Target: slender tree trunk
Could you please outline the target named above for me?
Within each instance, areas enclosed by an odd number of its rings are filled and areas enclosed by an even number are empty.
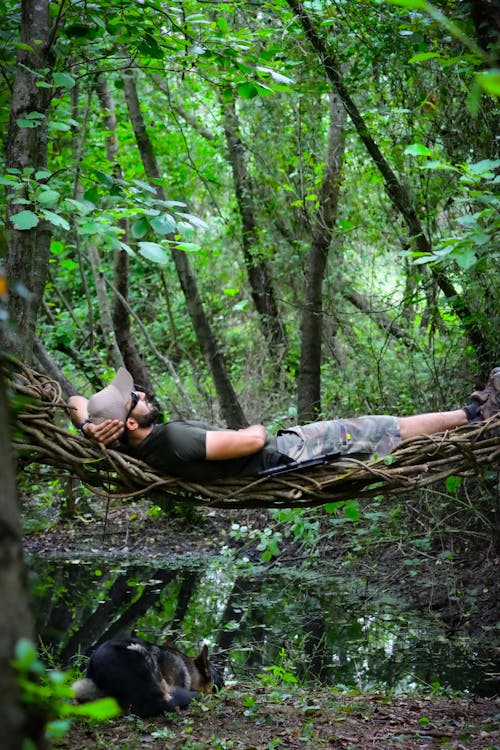
[[[150,397],[154,397],[154,388],[148,372],[141,357],[132,334],[130,312],[127,306],[129,289],[129,256],[125,250],[116,250],[114,254],[114,284],[118,293],[114,296],[112,316],[113,325],[117,344],[123,357],[124,364],[133,375],[135,382],[140,384]],[[96,86],[96,90],[103,113],[104,124],[106,131],[106,157],[110,163],[112,172],[117,177],[122,178],[122,172],[119,162],[119,146],[116,132],[117,125],[114,100],[108,86],[105,77],[101,75],[98,79]],[[119,224],[124,231],[124,238],[127,242],[128,223],[122,219]]]
[[[309,16],[300,0],[287,0],[288,4],[300,21],[306,35],[319,57],[328,78],[338,93],[354,125],[361,140],[383,177],[386,191],[393,205],[403,218],[408,228],[410,237],[419,252],[431,253],[431,245],[419,220],[409,192],[398,179],[373,138],[359,110],[350,95],[341,77],[339,64],[328,51],[323,39],[317,33]],[[440,289],[455,312],[475,351],[480,362],[487,360],[490,352],[490,346],[478,320],[471,310],[463,296],[459,294],[450,280],[442,270],[432,267],[431,272],[437,282]]]
[[[264,336],[267,342],[271,356],[278,361],[282,357],[286,347],[286,335],[277,304],[269,266],[260,249],[259,234],[255,216],[252,182],[247,166],[245,155],[245,148],[240,133],[239,121],[232,92],[226,88],[221,98],[224,128],[235,189],[236,196],[242,223],[242,243],[243,255],[255,307],[259,315]]]
[[[246,418],[230,381],[225,363],[205,312],[195,278],[186,253],[173,246],[172,255],[187,307],[200,348],[210,369],[221,407],[223,418],[229,427],[238,428],[248,424]],[[151,180],[159,181],[161,176],[150,138],[147,132],[140,106],[133,74],[130,72],[123,76],[125,96],[130,118],[146,175]],[[157,196],[162,200],[166,200],[165,190],[156,183]]]
[[[106,361],[116,370],[123,365],[123,359],[115,337],[110,306],[107,295],[105,280],[101,270],[102,264],[100,254],[96,245],[89,241],[86,245],[87,255],[93,273],[95,289],[99,312],[99,322],[106,352]],[[80,165],[82,157],[93,91],[93,85],[88,87],[86,104],[80,129],[73,137],[73,160],[77,167],[74,180],[73,197],[80,200],[83,196],[83,191],[80,179]],[[78,253],[80,257],[80,268],[83,266],[79,242],[76,242]],[[74,97],[73,104],[73,111],[76,116],[77,101]],[[92,306],[89,298],[89,310]]]
[[[47,113],[50,101],[47,89],[36,85],[40,80],[44,79],[50,66],[49,54],[49,0],[22,0],[21,11],[20,45],[14,81],[7,140],[6,167],[22,171],[26,168],[33,168],[33,174],[47,166]],[[49,258],[51,235],[50,225],[42,219],[36,227],[26,230],[17,230],[10,218],[22,209],[34,210],[27,186],[21,197],[31,202],[23,206],[11,202],[20,195],[11,189],[7,194],[7,251],[6,270],[12,292],[9,301],[10,316],[18,331],[17,349],[21,358],[28,363],[32,361],[37,314],[44,290]],[[29,118],[34,113],[41,113],[36,127],[24,127],[18,123]]]
[[[103,273],[101,269],[102,264],[97,247],[90,241],[87,245],[88,256],[93,272],[99,311],[99,320],[107,356],[107,360],[116,370],[124,364],[122,356],[116,341],[111,311],[107,295],[105,282]]]
[[[337,212],[345,138],[346,115],[338,95],[330,94],[330,118],[326,161],[319,198],[319,205],[314,221],[311,245],[306,265],[304,300],[301,325],[301,352],[298,382],[298,420],[303,423],[313,421],[321,410],[321,367],[323,312],[323,280]]]
[[[0,616],[0,747],[4,750],[19,750],[30,736],[37,748],[43,747],[43,725],[31,726],[25,709],[21,706],[16,674],[12,666],[15,646],[20,638],[27,638],[34,642],[34,634],[32,617],[29,607],[23,556],[20,521],[15,479],[14,459],[12,449],[4,367],[0,353],[0,450],[2,467],[0,473],[0,593],[1,597]]]

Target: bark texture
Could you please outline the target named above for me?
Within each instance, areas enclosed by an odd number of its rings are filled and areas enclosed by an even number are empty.
[[[321,408],[321,369],[323,314],[323,282],[328,255],[337,214],[343,155],[345,144],[345,131],[346,115],[340,99],[335,93],[330,98],[330,116],[327,155],[319,197],[319,204],[314,221],[311,245],[306,264],[304,287],[304,302],[301,323],[301,353],[298,380],[298,420],[302,423],[310,422],[317,418]]]
[[[112,322],[117,345],[121,353],[125,366],[132,374],[136,383],[140,384],[150,397],[154,398],[154,388],[132,334],[130,312],[127,306],[129,289],[129,256],[125,250],[116,250],[114,254],[114,284],[118,293],[114,295],[112,315]],[[119,146],[116,131],[117,125],[114,100],[108,86],[105,77],[101,75],[96,83],[96,90],[102,110],[105,129],[107,134],[106,139],[106,156],[111,166],[111,170],[115,177],[121,178],[122,174],[119,162]],[[127,243],[128,223],[121,219],[120,225],[124,232],[124,238]]]
[[[239,123],[234,98],[231,92],[225,90],[222,99],[223,120],[229,159],[232,169],[236,197],[242,224],[242,245],[244,261],[251,289],[252,298],[260,319],[263,333],[268,345],[271,356],[278,361],[286,348],[286,337],[285,330],[278,307],[272,278],[268,262],[263,256],[260,246],[258,226],[256,221],[252,182],[246,160],[245,147],[241,137]]]
[[[49,0],[22,0],[20,39],[23,46],[19,51],[13,88],[7,141],[6,168],[14,168],[22,173],[25,168],[32,168],[34,172],[47,167],[47,113],[49,105],[49,90],[35,85],[47,74],[39,72],[50,67],[49,42]],[[47,273],[51,236],[50,224],[42,219],[35,228],[27,230],[17,230],[9,218],[21,210],[33,210],[32,203],[21,206],[12,202],[20,193],[10,190],[7,197],[7,249],[6,271],[11,290],[9,305],[9,314],[18,332],[16,346],[21,358],[28,363],[33,360],[33,346],[37,316],[43,293]],[[24,199],[31,201],[27,184],[21,195]],[[22,126],[23,121],[37,123],[35,127]],[[33,113],[38,113],[39,117],[29,120]]]
[[[16,674],[12,666],[16,644],[20,638],[27,638],[34,641],[33,621],[29,607],[23,556],[19,511],[15,480],[14,460],[11,441],[6,385],[2,366],[0,361],[0,453],[2,457],[2,468],[0,472],[0,588],[1,596],[0,619],[0,747],[4,750],[20,750],[24,740],[30,737],[37,748],[43,747],[43,724],[32,721],[21,704]]]

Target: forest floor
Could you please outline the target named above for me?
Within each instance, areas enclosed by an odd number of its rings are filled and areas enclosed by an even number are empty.
[[[294,686],[264,686],[258,683],[231,683],[217,695],[205,696],[185,713],[145,720],[129,716],[98,723],[87,720],[74,720],[68,733],[55,746],[67,750],[94,750],[98,748],[128,750],[159,749],[180,750],[272,750],[276,748],[314,750],[329,747],[345,750],[385,749],[420,750],[431,748],[446,748],[452,750],[500,750],[500,699],[468,695],[452,696],[448,694],[397,696],[338,692],[331,688],[306,689]],[[149,516],[146,504],[112,505],[105,524],[103,511],[98,519],[91,513],[66,524],[25,533],[25,550],[35,556],[82,556],[105,552],[108,557],[140,558],[146,549],[149,558],[171,555],[202,555],[217,553],[221,546],[228,543],[231,518],[219,511],[197,511],[191,525]],[[238,524],[250,519],[254,524],[259,522],[259,512],[238,512]],[[491,577],[493,572],[489,568],[478,575]],[[260,522],[267,523],[264,512]]]

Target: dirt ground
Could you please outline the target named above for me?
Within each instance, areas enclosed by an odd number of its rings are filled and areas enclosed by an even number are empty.
[[[222,691],[220,695],[206,697],[184,715],[142,721],[126,717],[96,725],[81,722],[74,724],[68,736],[57,746],[71,750],[94,750],[98,748],[142,749],[197,750],[212,748],[219,750],[270,750],[274,748],[315,750],[329,747],[341,750],[389,749],[410,750],[434,748],[446,748],[452,750],[492,750],[497,748],[500,737],[494,718],[498,711],[498,701],[484,699],[403,697],[391,699],[378,695],[351,696],[297,691],[287,698],[247,686],[244,693],[241,685]]]
[[[500,699],[469,696],[387,696],[372,694],[337,693],[334,689],[306,690],[294,687],[266,688],[259,684],[235,684],[227,685],[218,695],[205,696],[185,713],[146,720],[128,716],[100,723],[74,719],[68,734],[56,743],[56,747],[71,750],[95,750],[99,748],[127,750],[153,749],[192,750],[211,748],[218,750],[252,750],[337,748],[341,750],[448,748],[452,750],[498,750],[500,746],[499,716]],[[189,526],[148,516],[146,505],[139,504],[111,507],[106,520],[103,508],[99,518],[94,515],[84,516],[69,524],[25,536],[25,548],[31,555],[44,556],[104,553],[110,557],[141,557],[148,549],[148,557],[215,553],[228,539],[228,532],[232,519],[218,512],[203,511],[203,517],[195,516]],[[239,511],[238,523],[246,520]]]

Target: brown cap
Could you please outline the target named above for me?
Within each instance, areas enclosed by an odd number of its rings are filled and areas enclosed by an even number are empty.
[[[131,374],[124,368],[120,367],[117,373],[109,385],[91,397],[88,402],[88,416],[90,421],[95,424],[99,424],[107,419],[117,419],[124,422],[126,418],[128,409],[127,403],[130,399],[131,393],[133,389],[133,379]]]

